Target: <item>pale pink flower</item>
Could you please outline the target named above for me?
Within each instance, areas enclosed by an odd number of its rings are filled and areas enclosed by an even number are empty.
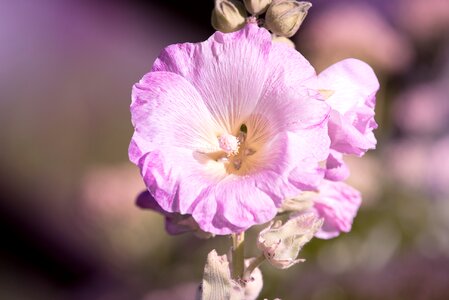
[[[285,198],[295,196],[303,190],[315,188],[323,175],[318,166],[319,161],[325,160],[329,152],[329,142],[327,122],[330,107],[318,98],[316,91],[310,90],[308,81],[316,78],[315,72],[306,59],[295,50],[280,44],[272,44],[269,32],[251,23],[240,31],[227,34],[216,32],[205,42],[194,44],[178,44],[167,47],[155,62],[152,71],[133,87],[131,110],[135,130],[129,149],[129,155],[132,162],[139,166],[148,190],[164,211],[191,215],[202,230],[216,234],[226,234],[243,231],[255,224],[263,223],[272,219]]]
[[[349,232],[351,229],[353,221],[361,204],[361,195],[357,190],[342,182],[336,182],[325,180],[324,179],[319,188],[319,192],[315,198],[313,198],[314,203],[313,210],[317,213],[319,217],[324,219],[323,227],[315,234],[316,237],[324,239],[329,239],[338,236],[342,232]]]
[[[367,150],[376,148],[376,139],[372,131],[377,128],[377,124],[374,119],[375,95],[379,87],[379,82],[371,67],[362,61],[354,59],[346,59],[329,67],[318,75],[318,87],[332,110],[329,122],[329,135],[331,139],[331,149],[347,154],[353,154],[361,157]]]

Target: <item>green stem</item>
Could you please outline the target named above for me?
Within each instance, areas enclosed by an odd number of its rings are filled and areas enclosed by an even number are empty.
[[[244,232],[240,232],[242,233],[232,234],[233,245],[232,250],[232,278],[236,280],[239,279],[243,278],[244,268]]]
[[[251,277],[252,272],[262,263],[265,261],[265,257],[263,253],[262,254],[254,259],[248,266],[245,270],[243,275],[243,279],[246,280],[250,279]]]

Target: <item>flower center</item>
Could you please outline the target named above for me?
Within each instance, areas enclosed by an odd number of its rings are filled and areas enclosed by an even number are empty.
[[[223,151],[227,153],[227,155],[235,155],[238,153],[240,142],[237,137],[227,133],[222,135],[218,138],[219,146]]]
[[[222,135],[218,137],[219,148],[223,151],[222,154],[217,156],[216,161],[225,164],[226,168],[229,173],[236,173],[241,174],[246,172],[248,168],[241,169],[243,164],[245,160],[248,165],[248,161],[247,157],[252,155],[256,153],[255,149],[250,148],[246,142],[247,134],[247,127],[243,123],[237,136],[232,135],[227,133]]]

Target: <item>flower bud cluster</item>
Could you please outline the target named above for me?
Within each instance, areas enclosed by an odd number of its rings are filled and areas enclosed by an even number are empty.
[[[298,30],[307,15],[308,9],[313,5],[309,2],[293,0],[245,0],[241,1],[235,0],[215,0],[215,5],[212,14],[212,26],[217,30],[225,33],[240,30],[250,18],[247,18],[249,12],[252,19],[257,19],[259,24],[264,24],[265,27],[273,33],[273,41],[285,44],[294,48],[294,43],[288,38],[294,35]]]

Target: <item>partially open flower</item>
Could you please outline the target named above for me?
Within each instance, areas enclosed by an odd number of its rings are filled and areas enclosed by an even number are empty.
[[[188,43],[169,46],[160,55],[154,64],[152,71],[133,87],[131,108],[132,120],[135,130],[129,149],[129,159],[139,167],[149,192],[165,212],[192,216],[202,230],[215,234],[228,234],[243,231],[256,224],[261,224],[273,219],[284,199],[298,195],[303,191],[316,189],[324,174],[319,167],[319,163],[328,157],[330,144],[327,125],[330,108],[309,85],[309,81],[316,79],[316,73],[304,57],[293,49],[272,42],[270,32],[251,23],[239,31],[226,34],[217,32],[204,42],[195,44]]]
[[[217,30],[225,33],[230,32],[236,31],[240,29],[245,25],[246,17],[246,13],[245,8],[242,2],[234,0],[215,0],[215,6],[212,12],[212,26]]]
[[[318,75],[318,86],[324,99],[332,108],[331,117],[329,123],[329,135],[331,139],[331,148],[339,152],[347,154],[354,154],[361,157],[367,150],[376,148],[376,139],[372,131],[377,128],[377,124],[374,118],[375,97],[376,93],[379,88],[379,83],[371,67],[362,61],[355,59],[345,59],[329,67]]]
[[[307,15],[308,9],[313,5],[309,2],[301,2],[294,0],[274,0],[272,4],[269,7],[266,14],[266,19],[265,19],[267,28],[277,35],[285,37],[290,37],[294,35],[298,30],[303,21]]]
[[[275,267],[281,269],[288,268],[296,263],[306,261],[303,259],[297,259],[299,252],[305,244],[311,240],[316,232],[320,229],[323,223],[323,220],[318,218],[315,213],[310,212],[295,216],[282,225],[280,221],[275,222],[260,232],[258,240],[258,248],[263,251],[266,259]]]

